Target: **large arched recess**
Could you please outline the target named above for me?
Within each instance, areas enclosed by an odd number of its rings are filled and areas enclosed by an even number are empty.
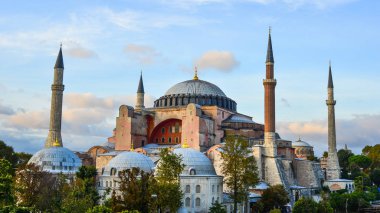
[[[181,143],[182,123],[182,121],[178,119],[169,119],[164,121],[159,124],[154,128],[150,137],[150,143],[159,144],[170,144],[172,145]]]

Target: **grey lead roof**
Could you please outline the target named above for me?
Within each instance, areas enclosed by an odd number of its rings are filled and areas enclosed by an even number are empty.
[[[138,87],[137,93],[144,93],[144,88],[143,84],[142,73],[141,73]]]
[[[269,35],[268,44],[267,51],[266,62],[269,62],[274,63],[273,51],[272,50],[271,34],[269,31]]]
[[[181,82],[171,87],[165,94],[166,95],[187,94],[210,95],[221,96],[226,97],[225,93],[217,86],[209,82],[201,80],[189,80],[187,81]]]
[[[332,75],[331,68],[331,63],[329,66],[329,73],[328,84],[328,88],[334,88],[333,83]]]
[[[63,58],[62,53],[62,46],[59,51],[59,54],[58,54],[54,68],[64,68]]]

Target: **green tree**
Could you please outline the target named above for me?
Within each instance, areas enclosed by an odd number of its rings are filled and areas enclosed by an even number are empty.
[[[23,152],[17,152],[15,153],[17,158],[17,163],[16,167],[25,166],[28,162],[32,156],[32,154]]]
[[[302,198],[295,202],[293,209],[293,213],[302,213],[306,212],[311,213],[317,213],[318,211],[318,203],[313,200],[314,199],[308,198]]]
[[[290,200],[288,196],[288,194],[283,186],[284,185],[273,185],[275,186],[271,186],[263,192],[262,197],[258,203],[258,206],[261,211],[266,212],[270,211],[272,209],[276,208],[280,208],[290,202]]]
[[[13,167],[16,166],[17,162],[17,156],[14,151],[12,146],[7,146],[4,141],[0,140],[0,159],[5,159],[11,163]]]
[[[273,209],[268,212],[270,213],[281,213],[281,210],[279,209]]]
[[[0,208],[13,204],[13,200],[12,183],[13,183],[12,178],[13,168],[12,170],[12,165],[8,160],[4,159],[0,159]]]
[[[221,152],[223,163],[221,168],[224,175],[224,181],[230,193],[230,197],[234,200],[234,212],[237,213],[237,204],[240,202],[246,202],[248,193],[248,188],[257,184],[259,180],[258,178],[256,162],[253,156],[250,155],[250,151],[247,146],[249,146],[248,141],[241,137],[227,136],[225,139],[225,144],[223,147],[223,152]]]
[[[356,155],[349,157],[349,163],[350,167],[354,166],[358,166],[358,167],[363,169],[365,170],[371,166],[372,162],[372,160],[368,157],[364,155]]]
[[[376,144],[375,146],[368,146],[364,147],[362,151],[363,155],[364,155],[370,158],[372,162],[371,169],[380,168],[380,144]]]
[[[216,202],[215,201],[209,209],[209,213],[227,213],[226,209],[217,201]]]
[[[86,213],[112,213],[112,209],[109,208],[105,206],[101,205],[97,206],[95,206],[92,208],[87,210]]]
[[[179,177],[185,166],[182,162],[182,156],[176,154],[172,152],[168,149],[162,149],[160,152],[160,159],[156,169],[156,180],[153,185],[153,193],[155,197],[154,208],[158,208],[163,210],[167,210],[171,212],[175,212],[181,207],[182,203],[183,193],[182,193],[179,181]]]
[[[337,152],[339,164],[342,170],[342,178],[348,178],[348,174],[350,170],[349,166],[349,162],[348,160],[350,157],[354,155],[351,151],[345,149],[341,149]]]

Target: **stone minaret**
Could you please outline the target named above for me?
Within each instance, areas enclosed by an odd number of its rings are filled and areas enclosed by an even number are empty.
[[[135,108],[136,111],[140,111],[145,108],[144,103],[144,95],[145,95],[143,83],[142,73],[141,72],[139,83],[137,92],[137,96]]]
[[[63,76],[64,68],[62,52],[62,47],[61,45],[56,61],[54,68],[54,79],[53,83],[51,87],[52,92],[51,105],[50,118],[50,122],[49,133],[45,143],[45,147],[50,147],[57,146],[62,147],[61,129],[62,111],[62,104],[64,87],[63,82]]]
[[[340,178],[340,168],[338,158],[337,156],[336,141],[335,116],[335,111],[334,107],[336,103],[334,99],[334,89],[332,76],[331,69],[331,63],[329,66],[328,88],[328,97],[326,101],[326,102],[328,109],[328,152],[327,165],[326,176],[327,180],[336,179]]]
[[[277,153],[277,148],[275,134],[275,92],[276,80],[274,77],[274,61],[272,48],[271,35],[271,29],[269,29],[269,35],[267,51],[266,64],[266,77],[263,81],[264,88],[265,92],[264,103],[265,112],[264,135],[264,139],[265,155],[269,156],[276,157]]]

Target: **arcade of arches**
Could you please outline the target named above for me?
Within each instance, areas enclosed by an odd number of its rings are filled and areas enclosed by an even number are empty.
[[[169,119],[162,122],[157,126],[154,129],[152,133],[150,139],[151,137],[150,143],[161,144],[181,144],[182,121],[178,119]]]

